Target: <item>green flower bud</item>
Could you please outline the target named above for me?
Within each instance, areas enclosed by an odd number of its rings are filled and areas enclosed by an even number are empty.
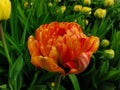
[[[113,49],[109,49],[104,51],[104,56],[109,59],[113,59],[115,55],[115,53]]]
[[[106,47],[109,46],[110,43],[109,40],[105,39],[101,41],[101,45],[102,47]]]

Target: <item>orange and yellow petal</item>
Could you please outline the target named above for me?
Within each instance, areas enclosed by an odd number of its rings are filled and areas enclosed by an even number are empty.
[[[39,68],[45,69],[46,70],[50,72],[54,72],[63,74],[64,76],[65,73],[63,69],[57,65],[57,64],[52,58],[39,56],[33,56],[35,57],[31,57],[31,63],[35,66]]]
[[[96,53],[97,48],[98,50],[99,44],[100,42],[98,37],[92,36],[88,38],[85,42],[83,46],[85,47],[83,47],[84,51],[89,51],[94,53],[95,51]]]
[[[28,48],[31,56],[35,56],[40,55],[40,51],[39,46],[40,48],[39,43],[36,39],[35,41],[35,39],[32,35],[28,38]]]

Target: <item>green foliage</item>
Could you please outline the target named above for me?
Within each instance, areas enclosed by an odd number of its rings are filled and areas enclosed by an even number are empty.
[[[73,74],[69,75],[68,75],[74,87],[74,90],[80,90],[79,81],[78,83],[77,77]]]
[[[92,56],[91,61],[87,69],[83,72],[77,75],[71,75],[65,76],[62,80],[60,87],[60,90],[73,90],[71,89],[78,90],[120,90],[120,1],[116,0],[115,4],[113,6],[109,7],[105,7],[104,4],[104,0],[92,0],[92,4],[88,7],[92,7],[92,14],[88,15],[81,12],[75,12],[73,9],[76,4],[82,5],[83,6],[87,6],[83,4],[83,0],[61,0],[61,2],[55,2],[55,0],[11,0],[12,6],[12,10],[10,19],[7,21],[3,21],[1,22],[3,26],[5,39],[12,62],[13,62],[11,67],[9,67],[9,63],[7,61],[7,56],[4,50],[4,49],[1,37],[0,40],[0,89],[3,90],[53,90],[53,86],[51,86],[51,82],[54,82],[55,76],[55,74],[40,69],[40,70],[33,67],[30,61],[30,57],[27,46],[27,40],[29,36],[30,35],[34,35],[35,31],[40,25],[54,21],[58,21],[61,22],[65,21],[70,22],[76,22],[81,25],[83,32],[89,36],[93,35],[99,37],[101,42],[103,39],[107,39],[110,41],[110,45],[107,47],[102,47],[100,46],[98,51]],[[103,8],[107,10],[107,14],[105,18],[101,19],[98,18],[94,16],[94,11],[98,8]],[[112,59],[105,58],[103,52],[107,49],[113,49],[115,53],[115,57]],[[62,4],[66,6],[66,10],[63,14],[61,8]],[[84,22],[82,21],[86,19],[90,22],[87,24],[83,23]],[[48,5],[51,1],[52,5],[53,6],[48,6]],[[26,1],[28,4],[25,5]]]

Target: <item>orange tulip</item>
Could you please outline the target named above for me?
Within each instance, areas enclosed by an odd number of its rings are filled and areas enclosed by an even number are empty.
[[[36,37],[35,37],[31,35],[28,39],[28,47],[31,57],[31,61],[32,63],[35,67],[44,69],[48,71],[53,72],[61,73],[62,75],[73,74],[78,74],[86,69],[89,64],[91,55],[98,49],[99,43],[99,38],[94,36],[87,37],[82,31],[81,27],[76,23],[74,22],[64,22],[58,23],[60,22],[51,22],[53,23],[41,25],[36,31]]]

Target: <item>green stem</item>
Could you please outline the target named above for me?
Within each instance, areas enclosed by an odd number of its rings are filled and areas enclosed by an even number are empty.
[[[3,30],[2,25],[0,22],[0,34],[3,44],[3,45],[7,59],[10,67],[12,66],[12,61],[10,57],[6,43]]]
[[[35,72],[35,73],[32,81],[29,88],[27,89],[29,90],[35,83],[40,72],[38,71]]]
[[[62,75],[60,74],[58,74],[55,80],[55,85],[54,90],[59,90],[60,83]]]

